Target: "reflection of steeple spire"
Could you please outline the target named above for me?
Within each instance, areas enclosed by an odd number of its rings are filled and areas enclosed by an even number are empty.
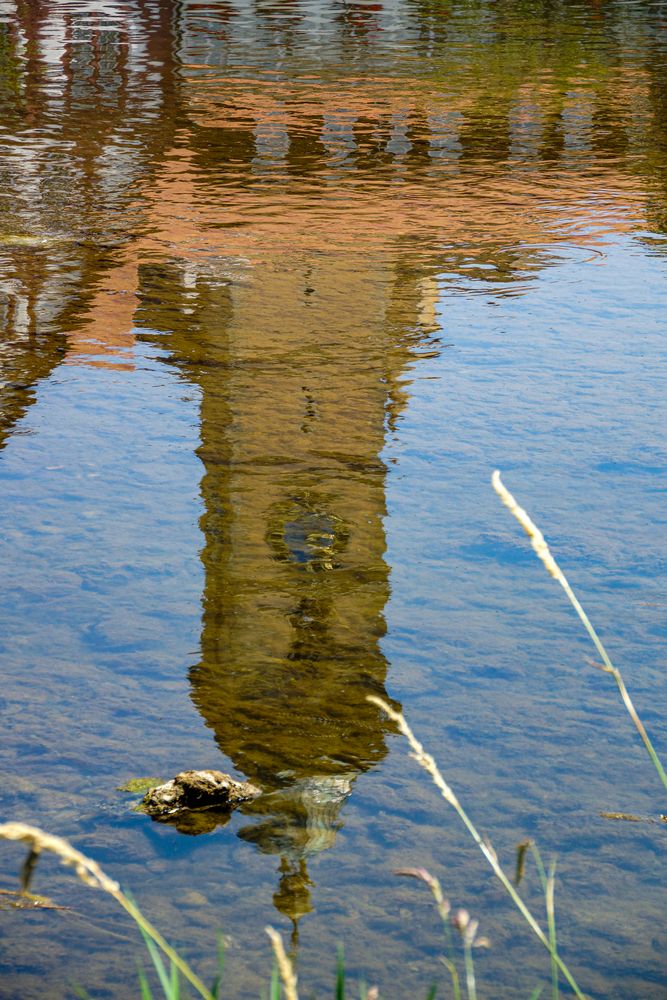
[[[290,958],[295,964],[298,948],[298,927],[300,919],[313,910],[309,889],[313,884],[309,876],[305,859],[301,859],[295,862],[283,857],[280,862],[279,871],[281,875],[278,890],[274,893],[273,901],[277,910],[288,918],[292,924]]]

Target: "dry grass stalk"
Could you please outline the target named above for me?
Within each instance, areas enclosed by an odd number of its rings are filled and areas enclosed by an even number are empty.
[[[497,469],[492,476],[492,485],[499,498],[521,525],[530,538],[531,545],[550,575],[560,584],[578,615],[595,646],[603,662],[601,669],[613,676],[624,704],[641,738],[665,789],[667,789],[667,775],[632,702],[620,672],[611,661],[602,642],[566,578],[553,556],[541,532],[524,509],[518,503],[502,482],[500,473]]]
[[[24,843],[30,848],[30,855],[39,856],[44,850],[53,853],[60,857],[63,864],[73,867],[79,878],[88,886],[101,889],[114,896],[121,891],[118,883],[109,878],[94,860],[88,858],[63,839],[26,824],[11,822],[0,825],[0,839]],[[29,888],[24,881],[23,890]]]
[[[60,858],[63,864],[73,867],[79,878],[89,887],[102,889],[116,900],[132,917],[139,927],[162,951],[204,1000],[214,1000],[211,993],[186,963],[144,916],[138,908],[121,890],[118,884],[107,875],[94,860],[89,858],[77,850],[67,841],[30,825],[14,822],[0,824],[0,839],[24,843],[29,846],[28,864],[23,865],[24,872],[31,872],[37,857],[44,851],[51,852]],[[26,878],[24,877],[23,890],[27,889]]]
[[[424,868],[405,868],[396,870],[394,874],[401,876],[408,876],[419,880],[425,883],[431,892],[435,901],[438,912],[441,918],[449,955],[448,957],[442,956],[441,960],[451,975],[454,1000],[461,1000],[460,984],[454,956],[450,920],[451,906],[449,900],[445,898],[439,880]]]
[[[278,967],[279,972],[284,988],[286,1000],[298,1000],[297,983],[297,976],[293,968],[292,964],[285,951],[281,936],[273,927],[267,926],[266,931],[270,939]]]
[[[431,875],[425,868],[407,868],[395,870],[394,875],[406,876],[417,879],[425,883],[430,890],[435,901],[438,912],[445,926],[446,926],[451,910],[451,906],[449,900],[445,898],[439,881],[436,877]]]
[[[413,751],[411,755],[428,773],[444,799],[453,807],[501,883],[535,935],[552,956],[554,961],[579,1000],[585,1000],[585,996],[579,988],[573,976],[532,914],[499,863],[496,852],[487,840],[482,837],[464,810],[455,794],[442,775],[433,757],[425,751],[422,745],[415,736],[402,713],[396,711],[385,701],[375,696],[368,696],[367,700],[381,708],[398,727],[409,743]]]

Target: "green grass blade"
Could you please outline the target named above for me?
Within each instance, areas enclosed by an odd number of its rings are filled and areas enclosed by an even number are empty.
[[[452,960],[442,957],[442,961],[449,972],[452,982],[454,1000],[461,1000],[460,983],[457,969],[455,964]]]
[[[220,993],[224,970],[225,956],[225,944],[223,935],[220,932],[217,937],[217,957],[218,971],[211,988],[211,994],[214,1000],[220,1000]]]
[[[178,1000],[178,997],[172,994],[172,982],[158,949],[154,942],[144,930],[140,928],[145,944],[157,973],[164,995],[167,1000]]]
[[[477,1000],[476,985],[473,956],[472,955],[472,943],[466,937],[464,940],[464,958],[466,977],[466,984],[468,1000]]]
[[[437,992],[437,984],[433,983],[426,996],[426,1000],[435,1000]]]
[[[345,974],[344,951],[341,945],[338,950],[337,961],[336,984],[336,992],[335,994],[336,1000],[345,1000]]]
[[[180,986],[178,969],[172,961],[171,966],[171,976],[170,985],[171,991],[170,996],[171,1000],[180,1000]]]
[[[547,916],[548,934],[550,945],[552,993],[552,1000],[559,1000],[558,967],[555,958],[557,951],[557,939],[555,921],[554,895],[555,887],[555,862],[551,863],[548,875],[545,868],[538,847],[531,843],[530,848],[534,858],[545,898],[545,904]]]
[[[270,987],[270,1000],[281,1000],[280,995],[281,992],[279,974],[277,965],[274,965],[272,972]]]
[[[539,849],[535,843],[531,843],[529,846],[535,862],[543,892],[546,897],[547,887],[547,875],[541,856]]]
[[[140,966],[138,969],[138,975],[141,992],[141,1000],[152,1000],[152,994],[146,977],[143,970]]]
[[[538,986],[531,994],[529,1000],[538,1000],[543,990],[543,986]]]
[[[554,901],[556,864],[553,860],[550,865],[545,888],[545,894],[549,940],[552,948],[551,957],[552,987],[552,1000],[559,1000],[559,988],[558,981],[559,977],[558,968],[553,956],[557,953],[557,939],[555,917],[555,905]]]
[[[168,959],[177,966],[181,974],[191,985],[199,996],[206,1000],[212,1000],[210,992],[181,956],[173,949],[159,932],[147,919],[139,909],[137,905],[129,894],[124,894],[116,887],[113,891],[108,890],[113,897],[133,919],[144,937],[148,936]]]

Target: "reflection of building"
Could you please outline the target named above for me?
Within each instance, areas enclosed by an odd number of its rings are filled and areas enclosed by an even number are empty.
[[[0,1],[0,182],[0,292],[7,339],[0,356],[1,380],[30,387],[51,370],[62,354],[64,335],[71,351],[81,354],[120,354],[129,341],[138,263],[146,252],[190,255],[198,245],[227,255],[233,227],[255,246],[320,245],[344,213],[350,223],[336,231],[341,247],[371,233],[388,242],[410,237],[429,247],[448,245],[441,269],[470,271],[479,260],[480,275],[508,280],[535,247],[561,239],[554,208],[589,236],[596,227],[595,185],[620,226],[633,226],[649,192],[648,213],[658,229],[664,222],[664,37],[658,15],[644,7],[597,6],[593,17],[571,20],[566,9],[538,3],[520,11],[510,0],[459,7],[426,0],[351,3],[333,9],[314,0],[279,5],[240,0],[205,6],[190,0],[177,4],[139,0],[67,3]],[[31,390],[18,388],[2,407],[1,425],[11,428],[31,399]],[[581,81],[580,62],[592,47],[596,58]],[[532,38],[548,40],[536,67]]]
[[[201,390],[201,442],[205,584],[200,663],[191,670],[193,697],[223,751],[246,777],[262,786],[266,794],[246,810],[254,816],[240,836],[282,857],[281,905],[306,906],[307,856],[332,845],[342,806],[357,775],[385,756],[385,723],[365,696],[385,692],[386,663],[378,643],[384,632],[383,610],[389,594],[383,522],[385,469],[379,456],[409,354],[405,340],[419,334],[430,305],[428,284],[403,274],[391,254],[363,260],[324,252],[320,256],[268,257],[252,264],[232,259],[203,267],[149,266],[141,269],[140,327],[169,331],[163,342],[177,367]]]
[[[601,230],[632,228],[645,200],[646,178],[664,178],[665,105],[660,43],[652,36],[644,67],[623,55],[623,39],[650,26],[639,5],[622,10],[623,33],[614,34],[619,7],[603,4],[597,16],[612,28],[581,83],[581,64],[589,42],[583,17],[559,40],[566,6],[499,0],[454,6],[431,0],[339,3],[238,0],[210,5],[132,0],[84,5],[1,2],[0,100],[13,141],[0,143],[0,185],[12,212],[0,212],[0,255],[5,335],[0,360],[7,399],[0,404],[0,444],[32,398],[33,386],[67,354],[111,353],[130,340],[132,324],[156,333],[174,363],[201,392],[201,441],[205,586],[201,660],[191,671],[193,698],[234,766],[267,789],[242,835],[282,859],[277,905],[294,914],[308,911],[307,856],[332,844],[343,804],[356,777],[385,754],[384,724],[364,696],[384,689],[386,666],[380,647],[389,582],[383,555],[384,471],[380,458],[386,428],[399,409],[408,348],[432,329],[433,273],[445,271],[507,282],[543,265],[550,245],[596,226],[602,195],[608,208]],[[547,38],[538,66],[523,38]],[[665,215],[661,194],[654,215]]]
[[[50,374],[74,343],[83,344],[92,334],[83,331],[85,313],[94,306],[101,277],[119,263],[114,253],[131,238],[138,220],[133,209],[133,184],[146,179],[165,144],[169,144],[177,106],[174,101],[171,15],[166,7],[136,0],[126,3],[64,5],[34,0],[27,3],[0,3],[0,107],[4,129],[0,141],[0,312],[4,336],[0,351],[0,383],[9,383],[0,402],[0,444],[34,397],[33,384]],[[106,321],[113,313],[121,315],[123,300],[106,298],[106,317],[98,315],[95,351],[113,353],[122,342]],[[171,118],[159,119],[168,92]],[[126,335],[132,317],[125,311]]]

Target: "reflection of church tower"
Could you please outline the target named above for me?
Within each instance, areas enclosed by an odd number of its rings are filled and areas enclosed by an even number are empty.
[[[263,259],[253,265],[229,260],[181,271],[182,265],[143,268],[139,326],[171,331],[164,344],[179,367],[201,390],[201,442],[205,584],[200,661],[191,671],[192,696],[222,750],[245,776],[262,787],[265,794],[245,809],[252,817],[239,836],[282,858],[276,905],[295,920],[309,910],[307,857],[333,845],[342,807],[357,775],[384,758],[386,723],[365,698],[370,692],[385,695],[386,663],[379,644],[385,628],[383,612],[389,593],[388,568],[384,560],[385,468],[380,458],[387,421],[400,394],[397,381],[410,358],[405,342],[419,325],[420,285],[401,273],[389,254],[361,259],[326,253]]]

